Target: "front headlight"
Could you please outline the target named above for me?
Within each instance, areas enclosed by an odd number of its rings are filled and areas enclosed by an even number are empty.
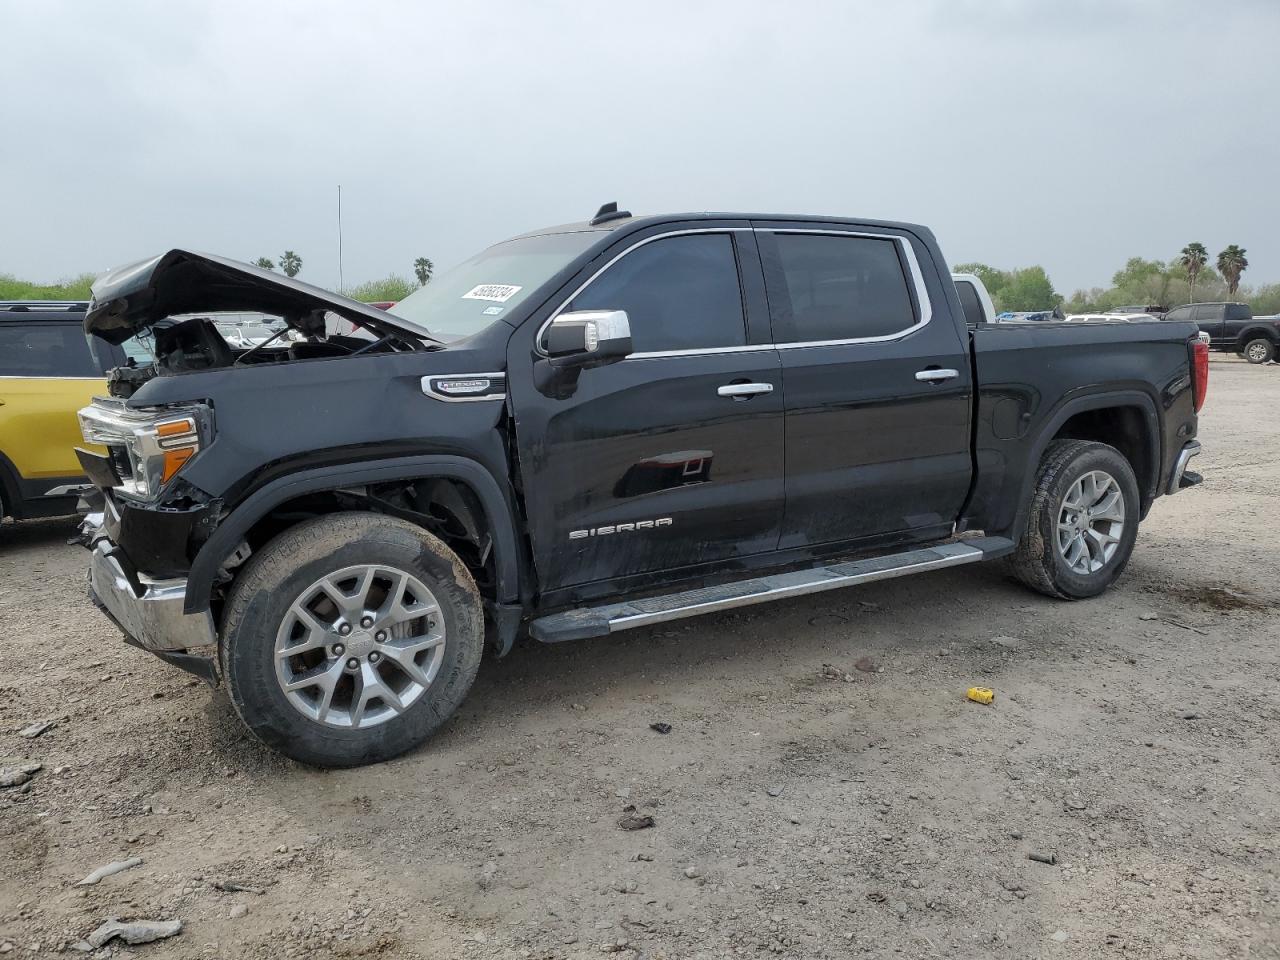
[[[151,498],[173,479],[188,461],[212,439],[212,419],[210,407],[202,404],[132,410],[118,401],[99,398],[78,413],[81,429],[85,442],[107,446],[116,474],[122,480],[119,489],[123,492],[141,498]]]

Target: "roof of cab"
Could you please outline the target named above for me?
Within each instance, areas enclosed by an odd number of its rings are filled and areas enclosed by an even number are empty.
[[[534,229],[509,239],[517,239],[561,233],[592,232],[607,234],[623,230],[630,231],[671,222],[706,221],[799,222],[830,224],[837,226],[861,226],[910,232],[923,237],[932,237],[932,232],[923,225],[900,221],[888,221],[864,218],[832,216],[827,215],[725,212],[705,211],[618,217],[601,223],[582,221]]]
[[[85,301],[47,301],[26,300],[22,301],[0,301],[0,321],[30,323],[34,321],[53,322],[80,322],[89,304]]]

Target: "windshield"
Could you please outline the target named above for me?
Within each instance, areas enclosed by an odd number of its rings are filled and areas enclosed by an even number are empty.
[[[522,238],[499,243],[434,279],[392,307],[391,313],[428,330],[433,337],[447,341],[474,335],[509,313],[528,296],[601,237],[599,231],[581,231]]]

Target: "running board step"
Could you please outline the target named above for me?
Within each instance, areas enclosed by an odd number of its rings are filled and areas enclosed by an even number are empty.
[[[602,636],[627,629],[758,603],[771,601],[991,559],[1009,553],[1015,545],[1007,538],[987,537],[953,542],[928,548],[771,575],[704,588],[552,614],[530,622],[529,635],[542,642],[554,642]]]

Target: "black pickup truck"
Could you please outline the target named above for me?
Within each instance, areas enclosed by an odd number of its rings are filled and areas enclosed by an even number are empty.
[[[1166,320],[1195,322],[1200,331],[1208,336],[1211,350],[1232,352],[1254,364],[1265,364],[1276,358],[1280,351],[1280,321],[1275,317],[1254,317],[1248,304],[1227,302],[1190,303],[1177,307],[1165,315]]]
[[[81,536],[91,552],[90,595],[135,644],[225,687],[246,727],[271,746],[308,764],[351,765],[389,758],[424,740],[450,716],[470,687],[487,644],[503,655],[522,631],[543,642],[587,638],[686,616],[1001,557],[1028,586],[1056,598],[1082,599],[1102,593],[1126,568],[1141,521],[1158,497],[1200,480],[1189,470],[1209,370],[1194,323],[970,324],[931,231],[911,224],[819,217],[706,214],[634,217],[607,204],[591,221],[536,231],[493,246],[385,312],[229,259],[178,250],[108,274],[97,283],[85,328],[108,341],[152,334],[157,362],[113,371],[111,393],[80,412],[84,436],[109,454],[80,453],[94,486]],[[281,317],[299,335],[236,351],[193,312],[250,309]]]

